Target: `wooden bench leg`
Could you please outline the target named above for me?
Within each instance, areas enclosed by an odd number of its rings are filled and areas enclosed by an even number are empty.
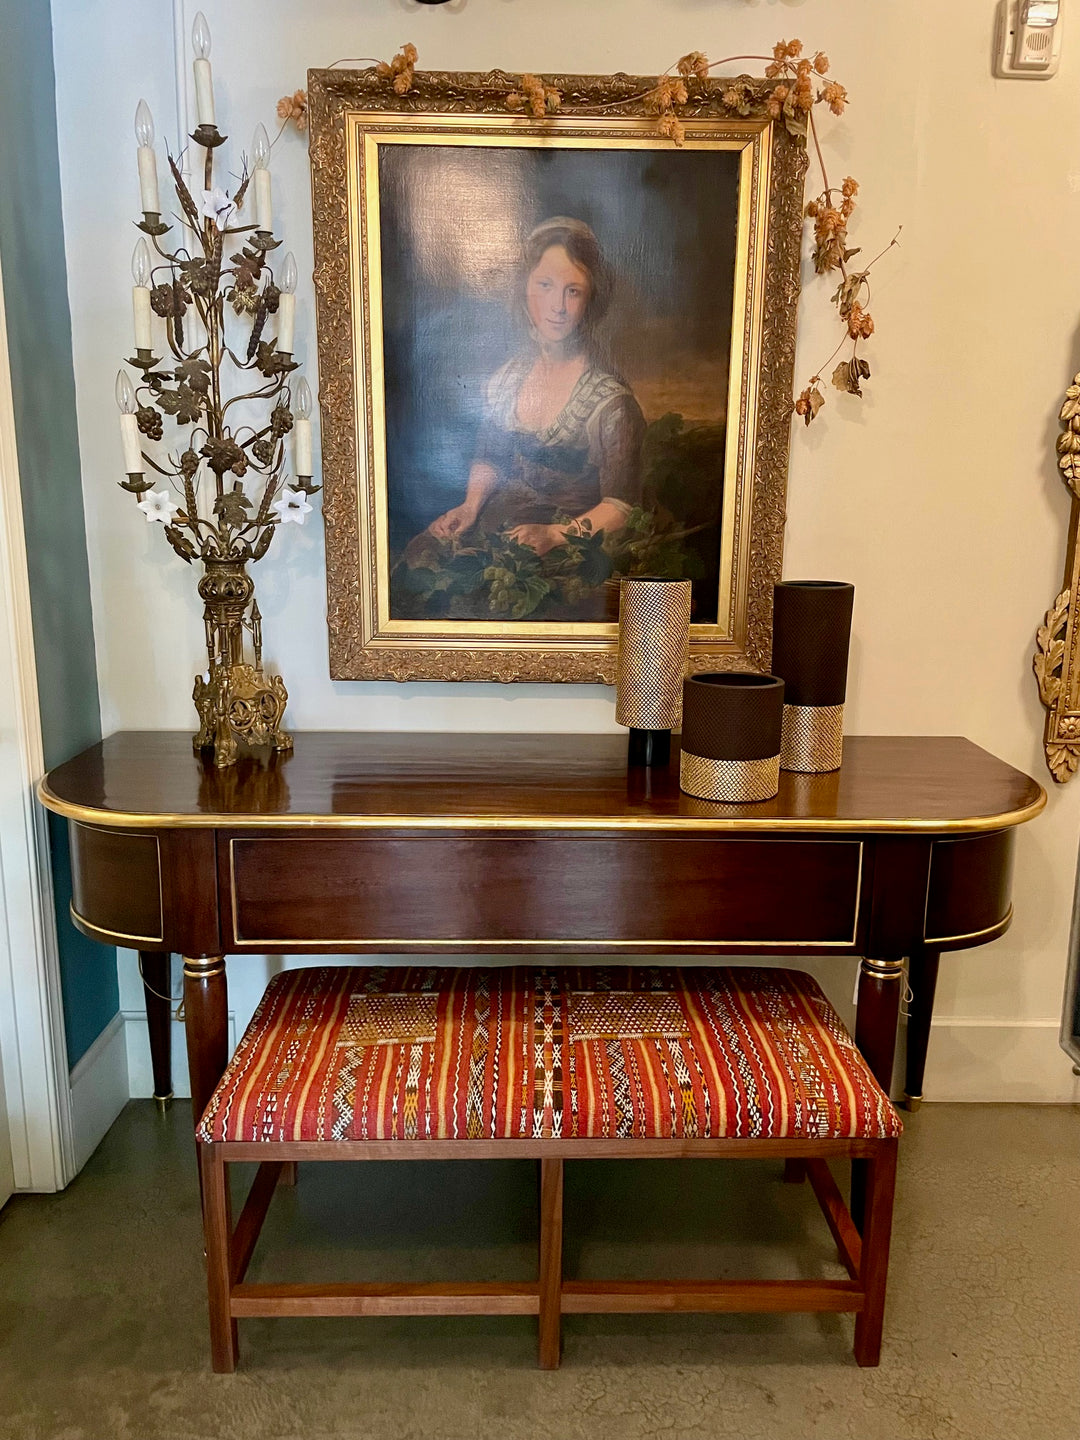
[[[292,1161],[281,1162],[281,1167],[277,1182],[280,1187],[295,1187],[298,1179],[298,1162]]]
[[[539,1299],[539,1343],[538,1362],[541,1369],[558,1369],[561,1356],[562,1227],[563,1223],[563,1161],[559,1159],[541,1160]]]
[[[859,1366],[877,1366],[880,1355],[897,1161],[897,1141],[882,1143],[873,1159],[866,1164],[865,1217],[861,1251],[860,1282],[865,1292],[864,1308],[856,1315],[854,1354]]]
[[[231,1206],[226,1167],[219,1146],[199,1142],[197,1147],[199,1154],[207,1276],[212,1367],[217,1374],[235,1372],[238,1356],[238,1338],[237,1323],[230,1313],[231,1263]]]
[[[783,1180],[784,1184],[794,1184],[801,1183],[807,1178],[806,1161],[798,1158],[787,1158],[784,1162]]]

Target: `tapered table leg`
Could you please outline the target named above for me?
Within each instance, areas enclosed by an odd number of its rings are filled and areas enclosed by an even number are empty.
[[[222,955],[202,958],[185,957],[183,967],[186,1034],[193,1114],[197,1124],[226,1066],[228,1059],[228,1004],[225,960]]]
[[[142,978],[150,1048],[155,1101],[162,1113],[168,1108],[173,1098],[171,1064],[172,1003],[171,998],[171,956],[168,952],[139,951],[140,974]]]
[[[855,1033],[856,1044],[886,1095],[890,1093],[895,1052],[898,1016],[903,977],[903,959],[864,958],[860,964]],[[852,1166],[851,1215],[861,1231],[865,1202],[865,1161],[853,1161]]]
[[[912,993],[907,1026],[907,1045],[905,1083],[905,1106],[910,1111],[918,1110],[923,1097],[923,1082],[941,951],[919,947],[913,951],[909,959],[909,981]]]

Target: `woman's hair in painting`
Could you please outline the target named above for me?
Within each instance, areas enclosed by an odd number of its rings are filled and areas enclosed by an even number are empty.
[[[572,261],[586,271],[590,280],[590,290],[581,328],[590,333],[607,312],[612,297],[614,279],[596,236],[590,227],[582,221],[566,216],[555,216],[543,221],[533,229],[524,242],[519,280],[519,295],[523,303],[528,278],[547,250],[554,246],[562,246]]]

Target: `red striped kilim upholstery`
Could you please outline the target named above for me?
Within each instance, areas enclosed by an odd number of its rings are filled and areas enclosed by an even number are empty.
[[[728,967],[680,968],[646,967],[476,969],[341,967],[288,970],[273,979],[205,1113],[198,1134],[205,1141],[497,1138],[892,1137],[902,1129],[895,1112],[815,981],[802,972]]]

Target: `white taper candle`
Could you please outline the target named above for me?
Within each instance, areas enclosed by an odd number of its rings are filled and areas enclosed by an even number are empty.
[[[273,232],[271,188],[271,177],[268,169],[261,167],[254,170],[253,177],[255,189],[256,215],[256,223],[258,231]]]
[[[312,457],[312,442],[311,423],[308,419],[299,418],[294,421],[294,467],[298,478],[311,477],[313,472]]]
[[[277,351],[292,354],[294,339],[295,313],[295,295],[283,292],[279,297],[277,317]]]
[[[135,414],[121,413],[120,421],[125,473],[130,474],[143,474],[145,468]]]
[[[160,213],[160,205],[156,157],[155,151],[150,146],[140,146],[137,151],[141,209],[146,213]]]
[[[216,121],[210,60],[196,58],[193,65],[196,97],[196,116],[198,125],[215,125]]]
[[[150,289],[136,284],[132,289],[135,340],[136,350],[152,351],[152,330]]]

